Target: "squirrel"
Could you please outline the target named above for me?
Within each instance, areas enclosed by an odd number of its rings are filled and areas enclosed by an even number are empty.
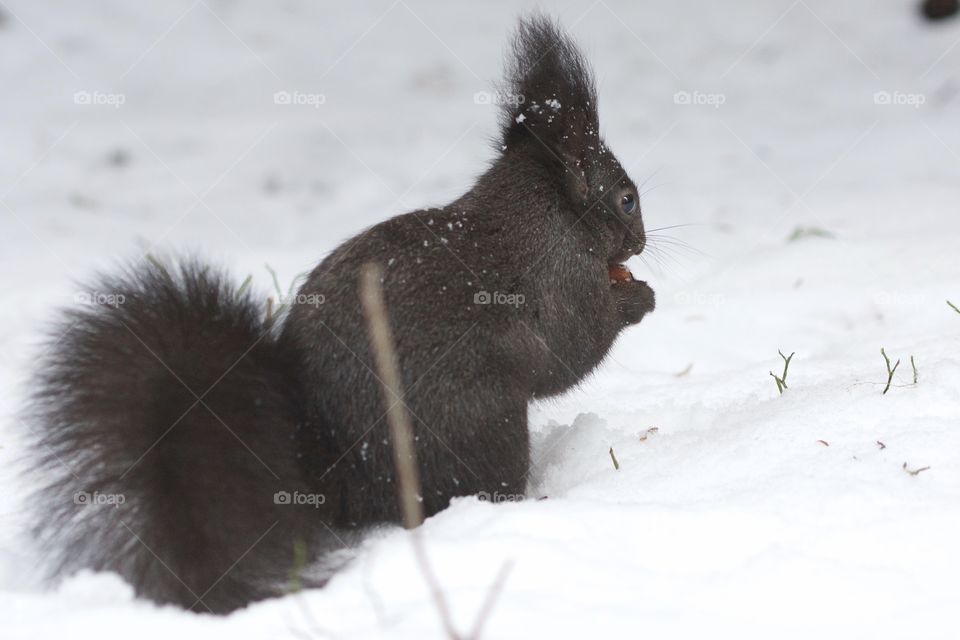
[[[35,436],[30,446],[34,472],[42,485],[35,534],[58,576],[83,568],[116,572],[131,584],[139,597],[203,612],[225,613],[286,591],[293,568],[334,556],[348,538],[372,526],[402,521],[390,437],[359,294],[361,267],[377,263],[403,387],[402,401],[411,419],[425,516],[444,510],[454,496],[524,493],[530,466],[527,403],[573,388],[602,362],[620,332],[654,310],[654,292],[621,264],[644,249],[646,240],[637,187],[600,136],[594,75],[576,44],[553,19],[537,14],[519,19],[499,94],[501,134],[496,158],[469,191],[447,206],[401,214],[366,229],[334,250],[305,278],[295,300],[281,317],[265,312],[261,299],[220,270],[192,257],[143,260],[115,274],[101,275],[92,290],[114,292],[122,304],[99,304],[68,310],[58,319],[36,374],[29,416]]]

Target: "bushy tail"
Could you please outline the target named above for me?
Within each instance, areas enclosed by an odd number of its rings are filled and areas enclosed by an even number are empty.
[[[201,611],[225,612],[276,592],[305,550],[318,543],[309,534],[323,517],[316,500],[304,507],[282,497],[309,491],[302,480],[297,461],[298,428],[301,423],[296,354],[285,353],[261,308],[248,292],[239,292],[222,273],[191,261],[165,266],[151,259],[117,277],[102,278],[91,290],[89,305],[67,311],[46,347],[33,394],[34,468],[44,487],[36,499],[37,535],[61,574],[83,567],[118,572],[144,597]]]

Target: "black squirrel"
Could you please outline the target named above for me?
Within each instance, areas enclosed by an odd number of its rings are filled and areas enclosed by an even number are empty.
[[[573,42],[552,19],[537,14],[520,20],[500,94],[502,131],[498,157],[468,192],[448,206],[402,214],[367,229],[332,252],[309,274],[283,318],[269,317],[258,297],[198,260],[148,260],[100,279],[92,290],[110,292],[123,304],[101,304],[67,311],[59,321],[37,375],[31,415],[35,472],[43,483],[36,533],[60,574],[84,567],[119,572],[143,597],[200,611],[225,612],[283,592],[293,567],[328,557],[351,535],[375,524],[401,522],[391,444],[358,293],[360,268],[367,262],[378,263],[420,469],[425,515],[444,510],[452,497],[476,494],[523,494],[530,465],[526,407],[531,400],[558,394],[577,384],[602,361],[619,332],[654,309],[654,293],[646,283],[635,280],[621,263],[644,249],[646,241],[637,189],[599,134],[595,84],[589,67]]]

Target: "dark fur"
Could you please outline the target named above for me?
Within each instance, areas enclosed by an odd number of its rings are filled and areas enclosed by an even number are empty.
[[[310,274],[280,330],[264,323],[262,306],[231,288],[221,274],[194,264],[171,268],[152,264],[100,283],[96,290],[123,293],[125,305],[70,312],[59,328],[68,329],[42,367],[36,399],[41,474],[51,481],[40,510],[45,544],[60,551],[65,570],[83,566],[119,571],[144,597],[223,612],[277,592],[293,563],[296,541],[305,542],[309,559],[336,547],[329,528],[346,531],[400,519],[389,436],[358,297],[358,271],[366,261],[384,266],[383,284],[417,448],[426,514],[444,509],[452,497],[480,493],[523,494],[529,469],[527,405],[531,399],[560,393],[578,383],[601,362],[619,332],[653,309],[653,293],[644,282],[609,282],[608,266],[643,250],[645,239],[639,209],[631,216],[619,210],[620,197],[637,190],[599,136],[595,92],[589,69],[573,43],[548,18],[534,17],[520,23],[505,89],[525,99],[503,111],[502,153],[468,193],[446,207],[408,213],[380,223],[340,246]],[[118,508],[75,505],[72,494],[79,490],[125,494],[126,502]],[[327,497],[320,509],[273,504],[274,492],[295,490]],[[480,292],[523,296],[521,304],[479,304]]]
[[[67,312],[41,367],[35,398],[36,416],[44,431],[37,445],[37,474],[49,483],[39,498],[42,544],[55,552],[61,570],[89,567],[118,572],[136,586],[139,593],[159,601],[221,613],[276,592],[276,582],[286,580],[293,562],[293,540],[316,543],[315,510],[274,504],[274,492],[305,490],[297,461],[296,430],[302,422],[303,405],[298,388],[296,355],[282,349],[251,295],[239,295],[222,274],[202,265],[185,264],[174,271],[146,261],[139,270],[101,280],[96,290],[124,296],[124,304],[93,306]],[[92,504],[93,493],[123,496],[123,505]],[[92,499],[78,505],[78,492],[86,492]]]

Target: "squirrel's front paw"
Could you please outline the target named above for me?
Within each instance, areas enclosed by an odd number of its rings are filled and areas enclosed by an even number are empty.
[[[624,325],[637,324],[648,313],[655,309],[655,294],[646,282],[631,280],[611,284],[611,292],[615,299],[617,312]]]

